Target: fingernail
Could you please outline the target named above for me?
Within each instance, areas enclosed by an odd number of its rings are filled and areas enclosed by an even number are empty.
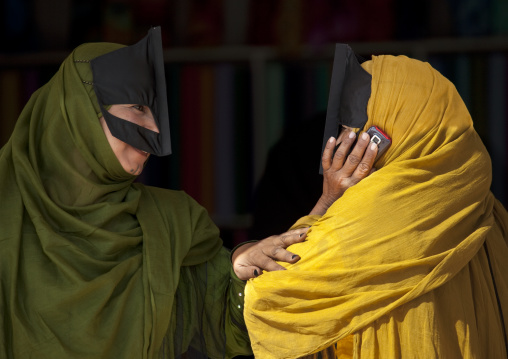
[[[356,136],[355,132],[351,131],[350,130],[349,137],[350,138],[354,138]]]
[[[328,142],[330,142],[330,143],[334,141],[334,137],[333,136],[329,138]]]
[[[293,259],[298,256],[296,255],[294,255],[290,258]]]
[[[362,139],[365,140],[367,140],[369,137],[367,133],[365,131],[362,135]]]
[[[377,144],[373,142],[372,143],[370,147],[371,150],[375,150],[377,148]]]
[[[302,233],[298,236],[301,237],[302,237],[304,233]]]
[[[254,271],[254,273],[255,277],[259,276],[259,274],[256,268]]]

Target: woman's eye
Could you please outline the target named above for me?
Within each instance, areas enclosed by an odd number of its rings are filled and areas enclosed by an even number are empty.
[[[139,111],[144,112],[144,106],[142,105],[136,105],[132,106],[132,107]]]

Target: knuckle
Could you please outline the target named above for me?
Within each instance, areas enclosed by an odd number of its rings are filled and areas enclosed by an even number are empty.
[[[344,150],[342,150],[339,148],[335,153],[334,157],[337,158],[344,158],[346,154]]]
[[[270,254],[271,254],[272,257],[276,257],[278,253],[279,253],[281,248],[279,247],[273,247]]]
[[[370,167],[367,163],[363,162],[360,162],[357,168],[360,174],[366,174],[370,171]]]
[[[351,163],[355,165],[358,165],[356,164],[360,163],[361,158],[353,153],[349,155],[348,160]]]

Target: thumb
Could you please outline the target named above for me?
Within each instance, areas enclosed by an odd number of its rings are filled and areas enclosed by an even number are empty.
[[[247,280],[253,278],[254,278],[262,274],[262,270],[259,267],[255,266],[238,266],[234,268],[235,273],[239,279],[243,280]]]

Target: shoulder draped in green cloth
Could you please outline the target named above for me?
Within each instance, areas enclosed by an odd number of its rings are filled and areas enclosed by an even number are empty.
[[[93,80],[88,60],[121,47],[116,44],[97,43],[81,45],[65,60],[58,71],[48,83],[34,93],[21,114],[9,141],[0,151],[0,279],[0,358],[149,358],[157,356],[165,336],[174,334],[175,327],[170,325],[177,289],[183,296],[192,284],[181,281],[182,273],[193,267],[197,277],[204,278],[206,296],[217,296],[217,308],[211,308],[212,313],[219,312],[218,323],[222,320],[228,291],[244,290],[241,282],[230,285],[230,258],[224,254],[218,230],[209,218],[205,210],[184,193],[147,187],[133,182],[136,178],[125,172],[111,149],[98,120],[101,115],[91,84]],[[241,338],[228,346],[228,353],[249,353],[248,342]],[[211,272],[222,275],[214,280],[225,285],[207,289],[206,284]],[[229,325],[222,323],[227,336],[238,335]],[[217,270],[206,272],[208,260]],[[189,328],[179,336],[194,335]],[[164,355],[171,357],[180,354],[175,351]],[[232,315],[243,322],[241,315]]]

